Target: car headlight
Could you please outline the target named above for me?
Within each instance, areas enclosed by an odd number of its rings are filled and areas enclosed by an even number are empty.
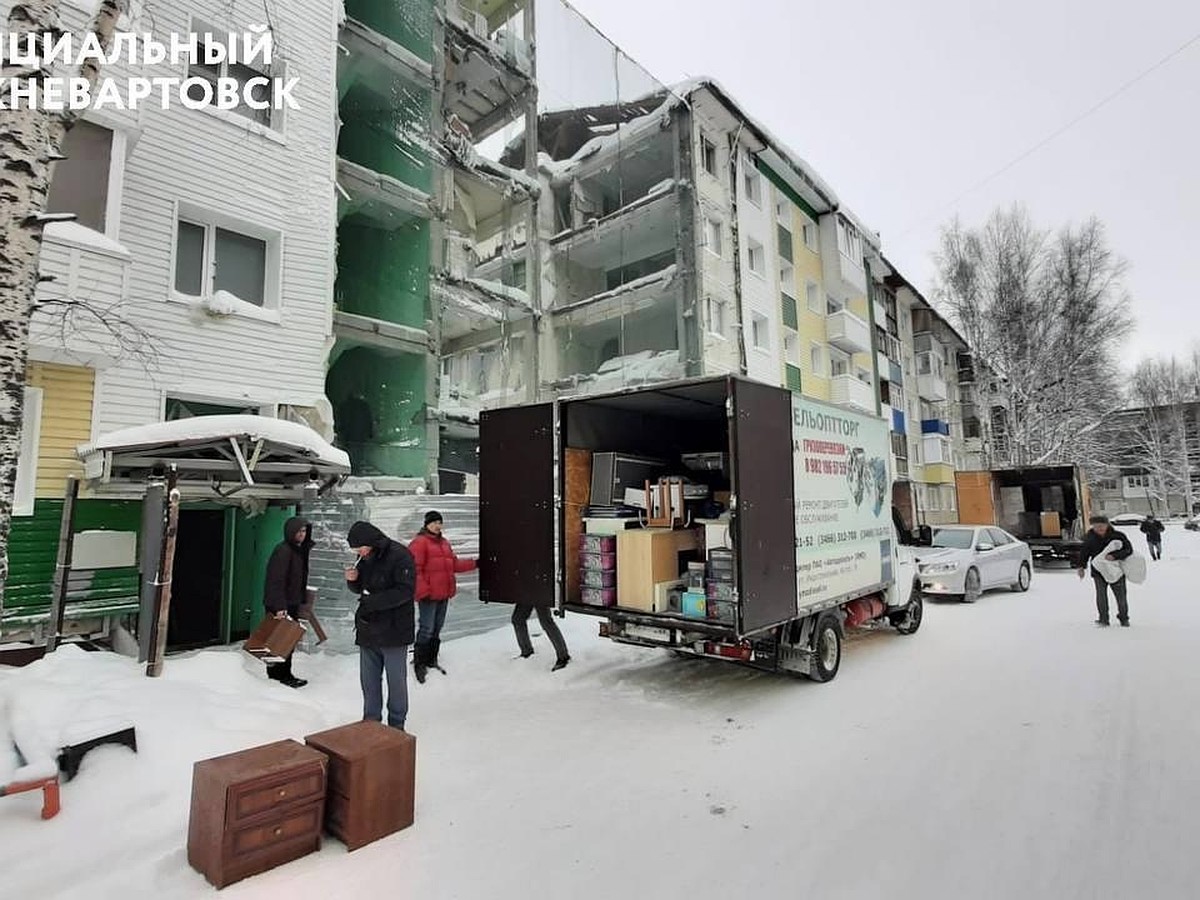
[[[934,563],[923,566],[921,570],[923,574],[934,576],[952,574],[958,571],[960,567],[958,563]]]

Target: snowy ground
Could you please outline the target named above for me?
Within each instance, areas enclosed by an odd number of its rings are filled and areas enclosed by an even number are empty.
[[[1199,824],[1200,682],[1194,671],[1200,639],[1200,536],[1169,530],[1168,557],[1132,595],[1133,629],[1095,629],[1090,589],[1067,572],[1039,574],[1029,595],[989,594],[976,605],[932,604],[919,635],[869,634],[849,645],[838,680],[824,686],[600,642],[591,619],[567,620],[575,663],[555,676],[545,641],[533,661],[516,661],[507,630],[456,640],[442,649],[450,675],[415,689],[410,727],[419,737],[418,823],[413,829],[350,855],[332,839],[321,853],[224,891],[231,898],[386,896],[437,898],[803,896],[817,898],[1183,898],[1200,896],[1195,837]],[[271,684],[236,650],[170,660],[164,679],[153,682],[122,658],[67,650],[25,670],[0,670],[0,696],[12,701],[19,728],[52,738],[68,721],[98,714],[128,715],[138,723],[141,754],[111,748],[94,753],[63,793],[63,814],[43,824],[33,795],[0,799],[0,894],[6,897],[203,897],[212,891],[187,865],[184,851],[192,764],[195,760],[351,721],[359,708],[354,659],[305,656],[296,666],[313,684],[298,693]]]

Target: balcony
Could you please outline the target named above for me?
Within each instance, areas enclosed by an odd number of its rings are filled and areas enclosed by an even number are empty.
[[[964,452],[969,455],[975,455],[982,454],[983,450],[983,442],[981,437],[973,437],[964,439],[963,444]]]
[[[830,315],[827,320],[827,337],[830,344],[850,354],[870,352],[872,348],[869,326],[861,319],[845,309]]]
[[[922,399],[932,402],[945,402],[949,397],[949,389],[946,380],[938,375],[931,373],[929,374],[920,374],[918,378],[918,394]]]
[[[903,410],[892,408],[892,430],[898,435],[905,435],[907,432],[906,416]]]
[[[453,0],[447,4],[446,77],[446,108],[457,116],[469,128],[474,142],[483,141],[519,116],[532,88],[531,47],[519,34],[521,3],[502,4],[490,15],[472,7],[472,2]]]
[[[857,231],[838,214],[829,214],[821,217],[820,226],[820,238],[824,285],[827,292],[836,298],[843,301],[867,295],[867,277],[862,255],[862,243]]]
[[[950,434],[950,427],[949,422],[939,419],[928,419],[921,422],[922,435],[940,435],[948,437]]]
[[[871,385],[851,375],[838,375],[831,380],[831,390],[830,399],[836,404],[875,415],[877,409],[875,395]]]
[[[922,482],[930,484],[937,484],[954,485],[956,481],[953,466],[948,464],[928,463],[923,468],[923,475]]]
[[[933,435],[925,434],[922,439],[923,459],[927,465],[944,464],[949,465],[953,463],[952,449],[949,439],[941,435]]]

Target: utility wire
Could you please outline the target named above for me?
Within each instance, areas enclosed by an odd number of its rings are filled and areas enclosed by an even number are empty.
[[[1123,84],[1089,108],[960,194],[937,211],[930,214],[897,236],[901,239],[906,237],[928,222],[957,205],[964,199],[1009,171],[1082,122],[1112,102],[1149,76],[1165,66],[1200,41],[1199,31],[1181,45],[1149,67]]]

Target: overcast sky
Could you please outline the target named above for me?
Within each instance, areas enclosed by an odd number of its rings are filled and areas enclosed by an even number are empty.
[[[1023,202],[1041,225],[1054,227],[1095,214],[1106,223],[1113,247],[1128,260],[1138,328],[1125,361],[1146,355],[1187,352],[1200,333],[1200,41],[1021,163],[966,197],[956,198],[1200,33],[1200,4],[1194,0],[931,0],[843,2],[836,0],[571,0],[602,31],[664,83],[707,74],[722,82],[746,109],[813,165],[866,224],[881,233],[885,252],[919,288],[930,289],[938,227],[957,213],[968,223],[980,223],[995,206]]]

